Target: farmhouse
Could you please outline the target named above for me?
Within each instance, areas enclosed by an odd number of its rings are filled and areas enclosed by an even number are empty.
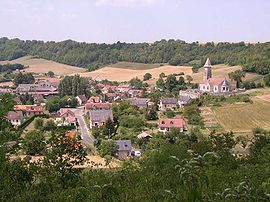
[[[176,108],[178,104],[178,102],[176,98],[162,98],[160,99],[159,110],[161,111],[172,110]]]
[[[104,125],[106,121],[110,119],[112,122],[113,120],[113,114],[112,110],[91,110],[89,111],[90,125],[91,130],[94,127],[100,127]]]
[[[44,114],[44,107],[40,106],[32,105],[15,105],[14,108],[15,111],[22,111],[25,116],[41,115]]]
[[[208,58],[204,66],[204,77],[203,81],[200,82],[199,86],[199,90],[202,92],[207,92],[216,95],[227,95],[234,90],[234,88],[226,78],[212,78],[212,66],[209,58]]]
[[[116,156],[121,159],[129,157],[131,155],[132,147],[131,140],[117,140],[116,143],[118,147]]]
[[[147,98],[133,98],[131,99],[130,100],[130,104],[135,107],[137,107],[141,109],[142,108],[147,108],[148,106],[149,99]]]
[[[159,130],[159,131],[164,132],[171,131],[169,130],[173,128],[175,129],[179,129],[182,133],[185,129],[186,131],[187,123],[184,119],[180,118],[171,118],[173,119],[166,118],[162,118],[160,119],[159,120],[159,124],[158,122]]]
[[[7,117],[6,117],[9,122],[14,126],[18,126],[22,124],[24,118],[23,117],[23,113],[21,111],[13,112],[15,111],[10,111],[9,113],[8,111]]]

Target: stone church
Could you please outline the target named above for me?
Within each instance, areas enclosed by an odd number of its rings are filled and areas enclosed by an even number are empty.
[[[200,82],[199,86],[199,90],[202,92],[207,92],[211,94],[222,95],[230,94],[234,89],[234,86],[230,84],[230,82],[225,78],[213,78],[212,75],[212,67],[211,62],[209,58],[208,57],[204,66],[204,79]]]

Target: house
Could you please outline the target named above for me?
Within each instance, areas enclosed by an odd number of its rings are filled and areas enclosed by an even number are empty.
[[[77,118],[74,112],[68,108],[61,108],[59,111],[59,116],[57,117],[55,117],[55,124],[56,122],[58,126],[75,126],[76,128],[77,122]]]
[[[143,91],[141,90],[134,89],[130,89],[128,92],[129,96],[133,98],[140,97],[142,96]]]
[[[22,103],[19,97],[15,97],[14,99],[13,97],[13,101],[17,104],[15,105],[22,105]]]
[[[31,105],[15,105],[14,108],[15,111],[22,111],[25,117],[26,116],[40,115],[44,114],[45,109],[44,108],[43,106]]]
[[[128,84],[120,84],[116,90],[120,92],[126,93],[127,92],[130,90],[131,90],[131,86]]]
[[[11,89],[7,88],[0,88],[0,94],[12,94],[13,92]]]
[[[88,103],[101,103],[102,101],[101,97],[99,96],[93,96],[89,98],[87,102]]]
[[[192,99],[190,97],[186,96],[180,95],[178,100],[178,104],[180,107],[181,108],[182,108],[186,105],[190,103],[191,103]]]
[[[90,110],[89,112],[90,124],[90,128],[96,127],[100,127],[104,125],[106,121],[110,119],[112,122],[113,120],[113,114],[112,110]]]
[[[116,156],[121,159],[123,159],[129,157],[131,155],[132,147],[131,140],[117,140],[116,143],[118,147]]]
[[[212,66],[209,58],[207,58],[207,60],[204,66],[204,77],[203,81],[200,82],[199,86],[199,90],[204,93],[205,92],[215,95],[227,95],[231,93],[236,88],[232,85],[231,85],[229,81],[225,78],[212,78]]]
[[[182,132],[187,129],[187,123],[184,119],[180,118],[163,118],[159,119],[159,124],[158,122],[159,130],[159,131],[164,132],[170,131],[172,128],[177,129],[179,129],[181,133]]]
[[[153,137],[149,134],[145,132],[143,132],[138,135],[137,136],[138,139],[149,139]]]
[[[178,102],[176,98],[162,98],[160,99],[159,110],[161,111],[172,110],[176,108],[178,104]]]
[[[105,109],[110,109],[112,107],[112,103],[86,103],[85,106],[86,109],[98,109],[100,110]]]
[[[49,84],[45,82],[39,82],[41,83],[33,84],[19,84],[17,88],[16,89],[16,93],[19,94],[23,94],[27,93],[32,95],[36,94],[34,95],[55,95],[59,94],[56,87],[52,86]]]
[[[87,101],[87,99],[85,95],[78,95],[76,98],[77,101],[80,106],[86,103]]]
[[[9,112],[8,113],[6,117],[9,122],[14,126],[18,126],[22,124],[23,120],[24,120],[22,111],[16,111],[18,112],[11,111]]]
[[[141,109],[142,108],[148,108],[148,104],[149,100],[148,98],[133,98],[131,99],[130,100],[130,104],[135,107],[137,107]]]
[[[39,104],[44,102],[44,97],[40,94],[38,94],[34,95],[36,94],[32,95],[33,99],[35,104]]]

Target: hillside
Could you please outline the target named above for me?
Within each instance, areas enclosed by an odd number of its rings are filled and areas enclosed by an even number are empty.
[[[25,66],[30,66],[24,70],[26,71],[24,72],[41,73],[47,73],[48,71],[52,71],[57,75],[62,75],[73,74],[82,72],[86,71],[85,69],[69,65],[67,65],[59,63],[52,61],[47,60],[38,58],[34,58],[30,56],[25,56],[14,60],[8,61],[1,61],[0,64],[4,64],[8,63],[15,64],[21,64]]]
[[[247,44],[243,42],[237,43],[214,43],[212,42],[203,44],[197,43],[187,43],[181,40],[163,40],[155,42],[151,44],[147,43],[123,43],[119,42],[112,44],[82,43],[70,40],[59,42],[49,41],[51,42],[35,41],[24,41],[17,39],[0,38],[0,60],[11,60],[19,58],[26,55],[33,55],[42,58],[62,63],[86,68],[90,71],[119,62],[133,62],[145,64],[162,64],[189,66],[197,68],[202,66],[206,58],[210,57],[213,64],[226,64],[232,66],[240,65],[245,70],[262,74],[266,74],[270,72],[270,43]]]
[[[120,81],[118,82],[128,81],[133,78],[136,77],[143,79],[144,74],[147,73],[151,73],[153,77],[151,81],[155,81],[158,78],[160,73],[171,74],[178,74],[184,72],[182,73],[188,74],[187,75],[192,73],[192,69],[191,67],[183,66],[168,66],[170,65],[160,67],[152,68],[147,69],[145,65],[142,67],[137,66],[137,70],[133,69],[129,69],[128,66],[119,68],[120,67],[116,67],[112,66],[102,68],[98,70],[92,72],[80,73],[79,75],[84,76],[82,77],[87,77],[91,76],[93,78],[98,77],[101,79],[107,79],[113,81]]]

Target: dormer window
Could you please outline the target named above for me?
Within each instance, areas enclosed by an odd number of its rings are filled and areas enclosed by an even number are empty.
[[[171,121],[170,124],[173,124],[173,121]]]
[[[164,120],[163,122],[162,120],[161,124],[165,124]]]

